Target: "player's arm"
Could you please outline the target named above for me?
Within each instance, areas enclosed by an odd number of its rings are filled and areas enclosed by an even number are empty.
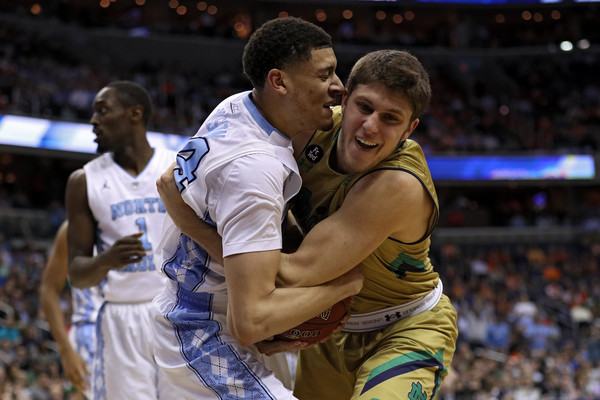
[[[411,174],[396,170],[381,170],[369,174],[357,182],[349,192],[340,209],[319,223],[307,234],[296,253],[282,255],[281,279],[288,286],[303,286],[320,284],[343,274],[359,263],[377,248],[389,236],[408,243],[413,242],[422,238],[426,232],[434,207],[431,198],[420,182]]]
[[[200,219],[189,205],[183,200],[175,182],[173,169],[178,165],[174,163],[156,180],[157,190],[169,215],[175,224],[182,232],[204,248],[210,255],[213,259],[222,264],[223,262],[222,239],[214,227],[205,222]],[[291,252],[296,250],[300,243],[303,235],[292,214],[289,212],[287,227],[284,235],[283,252]]]
[[[214,259],[222,265],[223,261],[222,242],[221,237],[217,232],[215,228],[201,220],[187,203],[185,203],[176,185],[174,177],[174,169],[177,164],[173,163],[157,180],[157,189],[165,208],[175,224],[181,231],[203,247],[210,255]]]
[[[93,248],[96,238],[96,224],[88,203],[86,178],[83,168],[73,172],[68,179],[66,190],[66,204],[68,219],[68,232],[67,236],[69,252],[69,273],[71,284],[76,287],[83,288],[89,287],[99,284],[104,278],[110,269],[121,268],[130,263],[140,261],[146,253],[140,240],[142,232],[137,233],[120,238],[108,249],[93,257]]]
[[[357,294],[362,286],[362,275],[356,268],[322,285],[308,287],[288,288],[277,288],[275,282],[282,253],[278,250],[239,254],[225,257],[224,263],[228,293],[228,305],[227,322],[233,337],[242,345],[249,345],[271,337],[295,326],[313,317],[344,298]]]
[[[228,326],[234,338],[242,345],[252,344],[285,331],[313,317],[344,298],[354,295],[362,288],[362,273],[354,270],[322,285],[293,288],[277,287],[276,279],[281,259],[281,218],[285,208],[282,185],[288,175],[279,162],[273,157],[247,156],[239,159],[227,170],[218,173],[225,179],[218,190],[213,190],[208,201],[216,204],[214,214],[223,237],[224,268],[228,293],[228,309],[227,316]],[[252,166],[261,165],[260,172]]]
[[[60,303],[61,293],[67,279],[68,267],[67,232],[67,224],[65,221],[58,230],[48,259],[42,275],[40,289],[40,302],[53,337],[56,343],[61,360],[66,376],[78,391],[87,390],[88,384],[85,378],[88,374],[86,363],[76,352],[70,344],[65,326],[65,322]]]

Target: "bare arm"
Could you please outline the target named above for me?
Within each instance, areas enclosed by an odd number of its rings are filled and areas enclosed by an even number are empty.
[[[60,297],[67,278],[68,267],[67,230],[66,222],[59,228],[42,276],[40,290],[40,297],[41,305],[53,337],[57,344],[58,350],[66,376],[78,391],[86,390],[88,386],[86,379],[88,375],[86,364],[83,359],[79,356],[70,344],[65,326],[65,321],[60,305]]]
[[[221,264],[223,263],[222,242],[221,238],[215,228],[201,220],[189,205],[184,202],[175,183],[174,174],[173,169],[178,164],[174,163],[157,179],[157,190],[169,215],[175,224],[182,232],[201,245],[210,255],[214,259]]]
[[[286,288],[275,288],[275,277],[279,268],[281,254],[279,250],[239,254],[226,257],[224,261],[228,294],[228,311],[227,316],[228,326],[234,338],[242,345],[248,345],[268,338],[293,327],[313,317],[340,300],[358,293],[362,287],[363,276],[356,268],[351,271],[324,284],[310,287]]]
[[[297,252],[281,255],[281,268],[278,275],[279,286],[295,287],[319,285],[342,275],[357,265],[380,245],[389,235],[406,242],[417,241],[425,232],[433,207],[432,201],[420,182],[410,174],[400,171],[391,170],[374,172],[360,180],[352,189],[339,210],[315,226],[306,236]],[[183,202],[172,177],[172,173],[165,173],[161,178],[162,191],[161,196],[168,193],[173,202],[173,215],[180,214],[175,222],[187,223],[184,232],[194,240],[204,246],[205,242],[213,241],[214,248],[208,253],[214,257],[213,252],[221,254],[220,237],[213,228],[196,218],[192,224],[190,217],[185,217],[184,211],[196,216],[189,206]]]
[[[174,167],[178,164],[174,163],[157,179],[157,189],[163,203],[167,212],[175,224],[182,232],[201,245],[210,255],[214,259],[223,265],[222,239],[214,227],[202,221],[188,204],[184,202],[176,185],[173,172]],[[290,252],[295,251],[298,247],[303,235],[300,228],[293,217],[290,212],[288,226],[284,235],[283,252]]]
[[[286,286],[302,286],[317,285],[332,279],[348,271],[358,264],[371,253],[388,237],[393,237],[404,242],[412,242],[418,240],[425,234],[433,207],[432,201],[420,182],[412,175],[401,171],[385,170],[372,173],[360,180],[350,191],[339,210],[316,225],[305,237],[299,249],[295,253],[282,255],[282,266],[280,272],[280,277]]]
[[[110,269],[119,269],[130,263],[140,261],[146,254],[140,239],[142,232],[129,235],[117,240],[109,249],[93,257],[93,248],[96,238],[96,222],[89,207],[87,195],[87,184],[83,168],[73,172],[68,180],[66,190],[66,205],[68,217],[68,232],[67,236],[69,252],[69,274],[72,286],[84,288],[99,284],[104,278]]]

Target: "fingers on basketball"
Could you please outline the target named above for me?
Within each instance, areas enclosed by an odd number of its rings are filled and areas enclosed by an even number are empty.
[[[349,311],[351,298],[346,298],[316,316],[301,324],[276,336],[277,339],[282,340],[295,341],[297,340],[312,343],[318,342],[325,339],[337,330]]]

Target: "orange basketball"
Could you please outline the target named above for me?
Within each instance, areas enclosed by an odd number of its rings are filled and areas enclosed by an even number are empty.
[[[340,322],[348,313],[351,298],[349,297],[335,304],[331,307],[309,320],[276,336],[276,339],[292,341],[299,340],[314,343],[328,336],[339,326]]]

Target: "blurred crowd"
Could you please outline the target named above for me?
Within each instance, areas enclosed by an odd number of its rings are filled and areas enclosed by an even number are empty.
[[[570,238],[569,242],[524,242],[468,244],[450,240],[434,240],[431,256],[459,313],[460,336],[452,368],[441,391],[441,400],[600,400],[600,190],[592,187],[584,192],[578,217],[569,214],[572,192],[563,188],[534,188],[517,196],[503,188],[474,189],[460,192],[440,188],[441,227],[498,226],[514,227],[586,224],[585,235]],[[551,7],[539,10],[545,21],[535,25],[524,22],[521,11],[506,9],[501,13],[473,10],[469,13],[416,10],[416,16],[402,12],[403,23],[392,23],[396,12],[391,7],[379,22],[366,20],[367,12],[355,12],[355,19],[328,20],[322,23],[338,43],[361,45],[355,53],[390,45],[409,49],[423,60],[432,77],[433,99],[414,136],[429,154],[496,152],[564,153],[569,152],[597,153],[600,149],[600,37],[600,13],[591,5],[587,8],[563,9],[559,19],[553,19]],[[233,29],[236,21],[251,30],[253,24],[238,16],[214,16],[204,12],[188,18],[173,17],[166,23],[145,9],[104,10],[105,15],[66,5],[70,2],[50,1],[53,22],[79,32],[41,29],[49,15],[33,18],[26,8],[0,8],[0,115],[5,113],[81,122],[89,120],[92,97],[102,86],[115,79],[134,79],[149,89],[156,109],[149,129],[191,136],[216,104],[231,93],[250,88],[238,65],[228,65],[209,75],[197,66],[177,62],[140,60],[124,70],[119,62],[104,64],[83,55],[81,37],[86,29],[110,28],[130,37],[133,33],[151,41],[157,35],[194,35],[242,42],[248,31]],[[64,378],[53,341],[40,308],[38,288],[48,249],[38,238],[49,239],[65,216],[62,198],[67,175],[83,161],[24,158],[0,152],[0,301],[0,399],[68,399],[73,391]],[[14,185],[3,167],[20,162],[28,186]],[[62,306],[67,320],[71,310],[69,290],[64,291]],[[344,81],[352,63],[341,60],[338,73]],[[558,48],[561,40],[570,40],[576,48],[566,53]],[[13,230],[27,233],[20,242],[10,236]],[[19,216],[6,225],[5,213]],[[24,220],[34,221],[38,229],[27,228]],[[499,13],[508,23],[499,25]],[[430,15],[422,20],[420,11]]]
[[[432,254],[440,268],[447,293],[458,311],[460,335],[452,369],[442,389],[442,400],[474,399],[555,400],[594,400],[600,397],[600,236],[593,235],[568,243],[505,243],[462,245],[450,242],[438,243]]]
[[[596,27],[600,25],[599,13],[563,9],[561,19],[537,26],[529,24],[507,24],[516,40],[499,43],[492,39],[512,36],[494,28],[498,24],[493,20],[452,14],[443,19],[434,11],[418,24],[398,25],[398,33],[367,32],[372,41],[349,57],[347,46],[336,50],[341,61],[337,72],[344,81],[353,62],[363,51],[391,45],[408,49],[419,56],[430,72],[433,91],[432,101],[414,136],[428,153],[503,152],[597,152],[600,146],[600,54],[597,49],[600,38]],[[102,48],[84,57],[84,27],[66,31],[39,28],[45,23],[35,18],[26,26],[20,17],[8,14],[0,28],[0,112],[87,122],[93,95],[106,83],[117,78],[137,80],[151,91],[156,109],[150,129],[191,136],[217,102],[230,94],[250,87],[239,65],[224,65],[210,73],[204,71],[202,65],[173,61],[167,54],[161,59],[129,61],[126,68],[114,55],[109,65],[97,63],[103,57]],[[560,51],[557,40],[572,39],[572,51]],[[422,40],[403,40],[410,30],[417,27],[421,31],[409,35]],[[340,27],[323,23],[335,36]],[[487,41],[471,42],[478,36],[489,37]],[[118,37],[103,46],[117,46]],[[388,25],[383,23],[370,25],[371,29]],[[128,30],[122,29],[119,34],[128,37]],[[152,36],[138,40],[159,40]],[[389,38],[383,43],[375,43],[383,37]],[[125,50],[120,57],[128,58]],[[59,26],[71,26],[59,21]],[[234,42],[242,39],[228,38]]]
[[[568,242],[547,243],[529,242],[462,244],[452,241],[434,241],[431,256],[444,282],[445,290],[458,311],[460,336],[452,366],[441,392],[441,400],[594,400],[600,398],[600,235],[590,235]],[[64,379],[55,347],[39,306],[38,285],[47,254],[27,241],[19,245],[11,244],[0,235],[0,399],[68,399],[72,389]],[[71,312],[70,293],[64,290],[62,305],[67,321]]]

